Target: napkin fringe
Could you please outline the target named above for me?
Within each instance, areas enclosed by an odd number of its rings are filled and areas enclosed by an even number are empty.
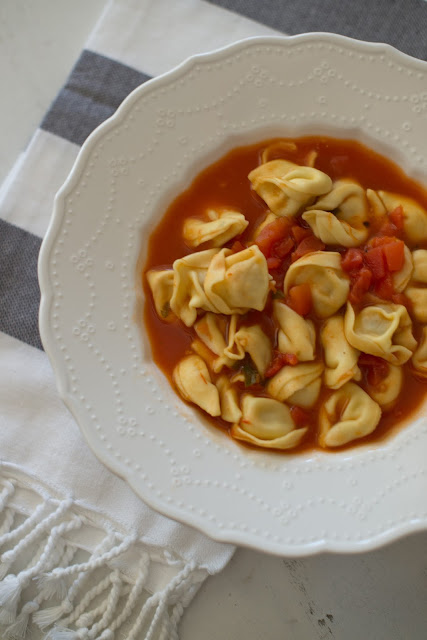
[[[15,479],[1,480],[0,503],[0,623],[5,628],[1,636],[7,640],[24,640],[32,624],[37,625],[49,640],[113,640],[117,631],[125,640],[153,640],[155,633],[158,640],[177,640],[179,623],[184,609],[197,591],[206,574],[193,562],[185,562],[164,554],[162,562],[175,567],[178,572],[164,588],[150,594],[146,588],[153,560],[159,561],[159,555],[140,543],[136,534],[122,535],[111,526],[104,526],[103,530],[94,525],[95,517],[86,510],[82,511],[71,497],[59,500],[43,494],[41,502],[26,515],[13,503],[19,503],[16,490],[22,488]],[[90,551],[79,543],[80,531],[85,528],[97,529],[99,543]],[[76,557],[82,550],[86,557],[84,562],[78,562]],[[129,572],[129,557],[136,558]],[[26,557],[26,564],[22,566],[22,557]]]

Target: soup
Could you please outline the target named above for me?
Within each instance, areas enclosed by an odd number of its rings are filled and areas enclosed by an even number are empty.
[[[184,401],[194,404],[210,421],[236,439],[252,446],[292,452],[311,447],[334,450],[382,438],[407,419],[425,399],[427,374],[427,193],[390,161],[357,142],[321,137],[271,140],[234,150],[196,176],[190,187],[173,202],[150,237],[142,278],[147,300],[144,319],[155,361]]]

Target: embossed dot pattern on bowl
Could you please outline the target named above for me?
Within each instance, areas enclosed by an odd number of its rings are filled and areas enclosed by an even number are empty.
[[[384,45],[364,43],[333,35],[307,34],[290,38],[255,38],[190,60],[168,74],[136,89],[112,118],[94,132],[83,147],[73,171],[57,197],[53,219],[42,247],[39,265],[42,299],[40,324],[43,343],[55,369],[60,393],[79,423],[91,447],[104,463],[126,479],[143,499],[159,511],[197,527],[215,538],[290,556],[323,550],[354,551],[371,548],[416,529],[427,527],[427,509],[423,499],[427,484],[427,423],[421,416],[392,438],[380,444],[339,453],[284,456],[245,449],[204,422],[177,397],[150,358],[150,348],[141,323],[142,294],[139,271],[147,237],[170,201],[191,182],[195,174],[233,147],[280,135],[324,134],[357,139],[394,159],[410,176],[426,181],[427,66]]]

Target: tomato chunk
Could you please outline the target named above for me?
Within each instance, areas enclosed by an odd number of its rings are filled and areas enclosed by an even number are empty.
[[[300,243],[304,238],[308,237],[313,236],[311,229],[304,228],[296,224],[292,226],[291,232],[293,236],[297,243]]]
[[[294,422],[297,427],[302,427],[307,426],[310,422],[310,414],[306,411],[297,406],[293,406],[290,411],[291,411],[291,415]]]
[[[349,295],[349,299],[352,304],[357,304],[361,302],[365,293],[368,291],[372,281],[372,272],[368,268],[364,267],[358,272],[356,277],[351,286]]]
[[[385,277],[386,273],[386,264],[384,255],[383,251],[383,247],[375,247],[368,250],[365,255],[365,262],[371,271],[374,280],[380,280]]]
[[[297,249],[292,253],[292,262],[300,258],[305,254],[323,250],[325,249],[325,244],[319,239],[313,235],[305,237],[298,245]]]
[[[300,315],[304,316],[308,314],[312,307],[312,302],[311,289],[309,283],[302,283],[304,284],[296,285],[290,288],[288,295],[287,304],[295,311]]]
[[[280,258],[284,258],[291,252],[294,247],[294,242],[291,237],[288,236],[287,238],[281,241],[276,245],[274,246],[273,251],[276,256]]]
[[[393,211],[389,213],[389,218],[390,220],[400,232],[403,231],[404,227],[404,216],[403,209],[401,205],[398,205]]]
[[[390,272],[396,272],[401,270],[404,264],[405,259],[404,252],[404,244],[402,240],[395,240],[394,242],[384,245],[383,250],[387,267]]]
[[[341,262],[341,266],[344,271],[349,272],[362,267],[363,263],[363,253],[360,249],[354,248],[349,248],[345,253],[342,258]]]
[[[278,217],[261,230],[256,239],[256,243],[267,259],[271,254],[274,245],[284,239],[289,233],[291,223],[287,217]]]
[[[294,366],[294,365],[298,364],[298,357],[294,354],[284,353],[277,351],[275,351],[271,362],[267,368],[264,375],[265,378],[270,378],[274,376],[283,366],[288,365]]]
[[[387,300],[391,300],[395,292],[392,277],[389,272],[386,276],[377,282],[374,289],[376,294],[380,297]]]
[[[269,270],[271,270],[278,269],[281,265],[282,261],[279,257],[271,256],[267,258],[267,265]]]

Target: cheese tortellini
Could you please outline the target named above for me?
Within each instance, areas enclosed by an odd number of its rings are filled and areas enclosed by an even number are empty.
[[[369,354],[382,358],[391,364],[402,365],[410,359],[417,345],[412,333],[412,322],[405,306],[396,304],[378,304],[366,307],[356,314],[352,305],[348,302],[345,317],[345,334],[348,341],[354,348]]]
[[[344,384],[353,379],[357,381],[361,380],[361,372],[358,366],[359,351],[350,345],[345,335],[344,326],[344,320],[342,316],[334,316],[326,320],[321,330],[321,340],[323,347],[326,367],[324,377],[326,386],[332,389],[337,389],[343,386]]]
[[[272,212],[280,216],[295,216],[305,206],[313,201],[315,197],[327,193],[332,188],[332,181],[328,175],[312,167],[300,166],[286,160],[273,160],[261,165],[252,171],[248,176],[253,188],[266,203]]]
[[[380,190],[378,195],[382,202],[386,211],[391,212],[399,206],[402,206],[404,223],[404,228],[407,238],[412,242],[417,243],[427,241],[427,211],[413,199],[408,197]]]
[[[188,246],[193,247],[197,247],[201,244],[208,242],[214,247],[221,247],[225,244],[232,238],[243,233],[248,225],[248,222],[242,213],[232,210],[227,209],[219,211],[210,208],[206,213],[206,220],[195,218],[187,218],[184,224],[183,231],[183,237]]]
[[[221,412],[218,389],[212,384],[209,371],[204,361],[197,355],[190,355],[180,361],[174,370],[174,380],[183,398],[197,405],[212,416],[219,416]]]
[[[373,387],[369,386],[368,391],[373,400],[379,404],[383,411],[388,411],[393,408],[402,389],[403,381],[403,374],[402,367],[393,365],[388,365],[388,374],[383,378],[379,384]]]
[[[161,366],[171,352],[168,373],[181,397],[203,411],[236,440],[263,449],[288,451],[306,443],[330,449],[361,441],[376,430],[383,414],[389,413],[376,433],[383,434],[395,414],[400,420],[414,400],[421,401],[420,382],[427,382],[427,212],[423,204],[405,195],[368,187],[369,171],[360,172],[360,148],[355,156],[347,152],[336,162],[322,139],[312,146],[309,138],[303,142],[284,140],[270,141],[256,151],[258,166],[238,161],[231,171],[232,153],[218,174],[221,161],[205,174],[192,201],[190,189],[176,209],[172,208],[164,223],[175,213],[173,229],[182,229],[179,238],[162,236],[172,259],[166,264],[164,247],[147,267],[146,276],[153,303],[146,308],[148,334],[168,338],[155,344]],[[314,166],[331,167],[331,177]],[[374,179],[378,186],[384,171],[383,166]],[[237,157],[243,159],[246,149],[238,149]],[[414,377],[418,381],[407,395]],[[249,147],[251,162],[256,154]],[[389,176],[383,184],[393,184]],[[218,198],[212,195],[219,186]]]
[[[246,352],[250,356],[259,373],[263,376],[271,359],[271,342],[259,325],[246,326],[244,325],[237,329],[237,317],[233,316],[231,320],[228,332],[229,336],[228,344],[224,351],[224,355],[232,362],[244,359]]]
[[[422,336],[418,346],[412,358],[412,364],[418,375],[422,378],[427,378],[427,326],[424,326],[422,332]]]
[[[368,209],[365,191],[359,184],[351,180],[342,180],[336,182],[329,193],[316,201],[312,209],[303,213],[302,217],[310,226],[315,236],[328,245],[340,245],[346,247],[357,247],[367,240],[369,232],[367,227],[368,221]]]
[[[244,395],[242,402],[242,417],[239,423],[234,424],[231,429],[231,434],[236,438],[264,448],[281,449],[283,450],[293,448],[301,442],[307,431],[306,427],[296,429],[289,409],[287,405],[270,398],[254,397],[250,395]]]
[[[381,408],[362,388],[351,382],[349,382],[338,390],[333,392],[320,409],[319,427],[320,425],[319,444],[324,447],[337,447],[370,434],[374,431],[381,417]]]
[[[316,251],[307,254],[292,263],[286,274],[284,282],[284,291],[286,296],[292,286],[308,283],[310,285],[314,311],[321,318],[326,318],[336,313],[345,303],[348,296],[350,285],[349,276],[341,269],[341,255],[337,252]]]
[[[170,302],[171,310],[188,326],[192,326],[196,320],[199,310],[229,315],[242,314],[251,309],[263,310],[269,290],[269,275],[265,258],[257,246],[253,245],[247,249],[234,253],[226,249],[211,249],[191,254],[175,261],[173,265],[174,275],[173,291]]]
[[[273,303],[273,313],[279,327],[278,336],[278,345],[280,352],[287,353],[295,355],[300,362],[314,360],[315,354],[316,333],[314,325],[311,320],[306,320],[287,305],[277,301]]]
[[[157,314],[163,318],[167,318],[170,313],[170,301],[173,293],[174,279],[174,274],[172,270],[152,270],[147,273],[147,278],[152,294]]]
[[[282,402],[287,402],[306,409],[312,407],[318,399],[320,391],[324,366],[322,362],[315,362],[311,363],[304,363],[293,366],[284,366],[269,382],[267,386],[267,391],[272,397]]]
[[[412,255],[413,264],[412,283],[406,288],[405,293],[412,303],[412,308],[416,319],[420,322],[427,323],[427,250],[418,249],[414,251]]]

